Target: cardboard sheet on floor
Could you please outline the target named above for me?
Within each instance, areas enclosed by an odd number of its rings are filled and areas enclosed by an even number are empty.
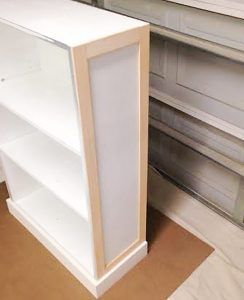
[[[0,299],[9,300],[41,300],[45,299],[52,300],[91,300],[95,299],[36,239],[13,217],[9,213],[7,209],[5,200],[8,196],[5,184],[0,184]],[[99,299],[106,300],[160,300],[166,299],[180,285],[184,282],[187,278],[206,258],[213,250],[210,246],[203,242],[181,227],[154,209],[148,208],[148,228],[147,237],[149,244],[149,255]]]

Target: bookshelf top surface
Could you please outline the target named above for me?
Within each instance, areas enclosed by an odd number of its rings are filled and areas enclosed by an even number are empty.
[[[69,0],[10,0],[0,0],[0,21],[11,25],[15,27],[41,37],[47,39],[72,47],[84,44],[116,34],[128,30],[143,26],[147,23],[110,12],[87,5]]]

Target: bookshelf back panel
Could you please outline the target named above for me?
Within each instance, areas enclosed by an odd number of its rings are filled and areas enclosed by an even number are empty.
[[[27,123],[17,116],[9,111],[4,107],[0,105],[0,147],[4,144],[14,140],[20,137],[35,131],[35,129]]]
[[[16,165],[13,161],[3,154],[2,153],[2,158],[3,166],[5,173],[7,181],[8,190],[10,194],[11,200],[16,201],[33,193],[41,189],[41,185],[34,179],[22,169]]]
[[[73,84],[70,65],[69,51],[54,44],[11,27],[0,22],[0,104],[12,111],[31,124],[63,144],[75,152],[80,153],[80,133],[77,115],[77,110],[76,101],[73,89]]]
[[[4,24],[0,22],[0,77],[1,81],[6,80],[32,72],[38,70],[40,67],[37,50],[36,43],[36,39],[26,33],[16,29],[8,25]]]

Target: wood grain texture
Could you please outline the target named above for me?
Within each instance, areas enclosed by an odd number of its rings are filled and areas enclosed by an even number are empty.
[[[140,89],[139,93],[140,97],[139,111],[140,113],[139,136],[140,140],[139,151],[139,166],[140,170],[139,195],[139,210],[140,208],[139,217],[139,241],[144,241],[146,237],[146,213],[147,191],[147,176],[148,154],[148,120],[149,98],[149,76],[148,72],[149,68],[149,26],[142,30],[141,29],[140,48]]]
[[[90,217],[92,225],[93,240],[95,264],[94,265],[95,273],[98,278],[101,277],[104,272],[105,267],[102,228],[102,222],[100,202],[100,196],[98,175],[96,151],[94,127],[92,108],[92,104],[89,74],[88,63],[86,55],[85,47],[81,46],[74,49],[73,47],[71,54],[74,72],[74,76],[80,121],[81,125],[83,142],[83,148],[85,159],[86,173],[89,197]]]

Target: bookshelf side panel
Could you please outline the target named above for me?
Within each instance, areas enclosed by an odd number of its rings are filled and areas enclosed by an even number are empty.
[[[89,62],[91,93],[93,112],[97,157],[103,233],[105,258],[105,264],[108,264],[125,251],[138,240],[139,199],[139,65],[139,44],[136,43],[93,58]]]

